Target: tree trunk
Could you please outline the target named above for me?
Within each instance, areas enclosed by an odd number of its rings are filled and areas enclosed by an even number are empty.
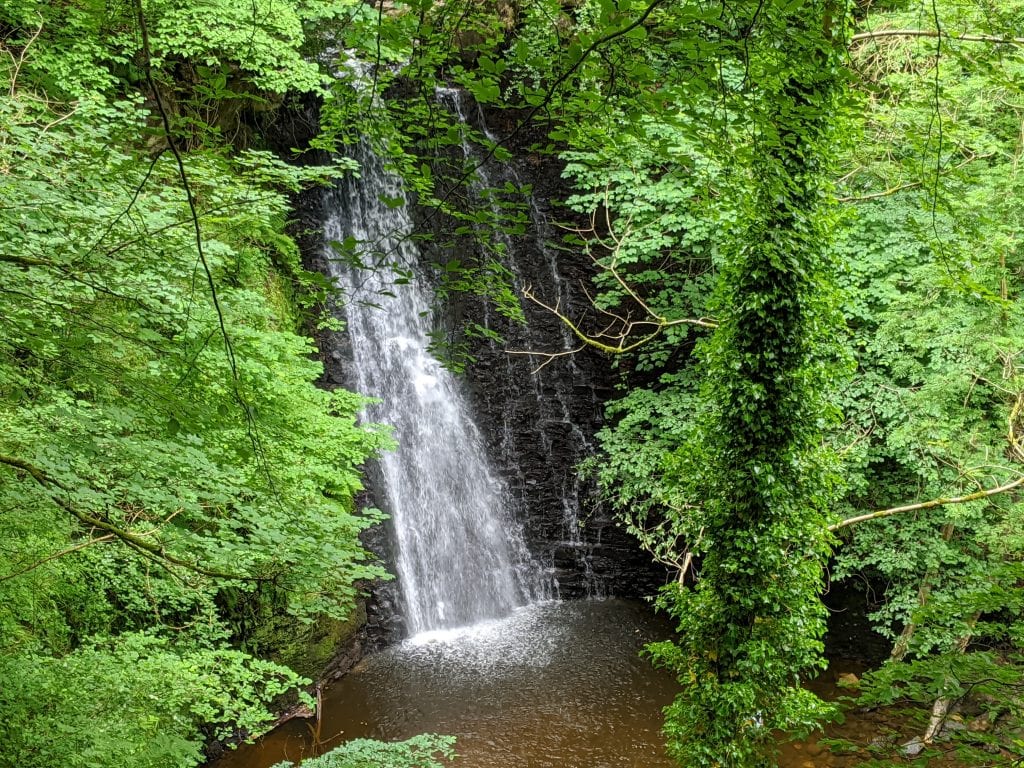
[[[895,662],[903,661],[909,649],[910,642],[916,629],[916,625],[913,619],[909,619],[895,643],[890,656],[891,660]],[[932,567],[926,573],[919,588],[918,597],[919,608],[925,606],[929,600],[932,583],[938,575],[937,567]],[[946,523],[942,530],[942,538],[944,542],[950,542],[956,527],[951,523]]]
[[[942,695],[935,701],[929,722],[924,734],[921,739],[922,743],[929,744],[939,735],[948,715],[950,709],[955,699],[949,696]],[[961,654],[965,653],[973,634],[973,628],[979,617],[979,613],[975,613],[967,623],[968,630],[957,642],[955,646],[955,652]],[[948,676],[943,683],[944,690],[955,682]]]

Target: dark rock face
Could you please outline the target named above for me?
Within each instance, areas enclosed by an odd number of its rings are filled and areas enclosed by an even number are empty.
[[[479,301],[465,300],[457,307],[447,306],[440,322],[454,330],[467,317],[500,334],[502,343],[468,339],[474,363],[467,366],[464,377],[493,461],[507,482],[531,552],[551,573],[558,597],[651,596],[665,581],[665,571],[654,565],[632,537],[617,526],[608,507],[599,501],[593,481],[580,477],[580,464],[596,454],[595,434],[602,424],[603,403],[615,394],[611,359],[590,347],[583,346],[553,312],[522,296],[527,288],[541,303],[558,308],[586,328],[594,311],[585,292],[592,274],[587,257],[555,247],[562,233],[555,223],[570,212],[553,210],[552,202],[568,194],[555,159],[533,156],[524,148],[535,138],[525,134],[507,145],[515,157],[510,163],[483,162],[483,154],[470,147],[453,148],[447,157],[429,158],[436,168],[435,178],[461,178],[466,161],[477,163],[477,180],[454,190],[438,190],[464,212],[490,205],[479,189],[529,184],[533,193],[524,208],[528,219],[525,233],[498,237],[504,249],[502,264],[513,274],[513,285],[526,317],[525,325],[507,320]],[[468,237],[452,237],[457,224],[432,209],[415,209],[418,228],[430,234],[423,247],[425,262],[445,265],[452,257],[468,263],[485,258],[481,244]],[[466,96],[452,91],[441,102],[484,134],[496,128]]]

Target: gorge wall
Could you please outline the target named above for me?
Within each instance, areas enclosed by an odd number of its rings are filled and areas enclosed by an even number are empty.
[[[559,224],[572,214],[556,205],[569,194],[558,159],[533,153],[530,145],[543,139],[539,132],[515,131],[515,114],[486,114],[463,92],[452,89],[439,95],[439,103],[481,134],[501,141],[514,157],[501,164],[467,141],[444,157],[429,158],[439,169],[438,178],[459,178],[465,165],[475,168],[477,180],[440,191],[464,211],[481,206],[479,188],[531,187],[530,197],[524,207],[526,225],[523,234],[502,235],[502,264],[511,272],[513,287],[525,315],[524,324],[508,320],[473,298],[462,298],[456,306],[446,306],[439,322],[453,327],[470,318],[499,333],[500,343],[468,338],[469,352],[475,362],[467,365],[464,377],[492,457],[508,483],[533,554],[550,569],[560,598],[651,595],[665,582],[664,571],[654,567],[633,538],[616,526],[611,510],[599,500],[594,482],[580,475],[579,464],[597,452],[595,434],[603,423],[603,404],[614,395],[615,377],[610,357],[582,344],[552,312],[522,295],[527,288],[541,302],[579,320],[595,313],[586,294],[593,268],[586,256],[558,247],[564,231]],[[417,208],[420,229],[430,234],[423,248],[426,261],[443,264],[453,257],[470,262],[483,258],[481,242],[471,237],[452,237],[458,223],[430,209]],[[506,202],[516,202],[515,193],[508,193]]]

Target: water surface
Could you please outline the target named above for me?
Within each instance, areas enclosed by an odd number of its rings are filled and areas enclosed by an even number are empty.
[[[485,622],[466,629],[424,633],[366,659],[325,694],[321,727],[322,751],[348,738],[366,737],[397,741],[425,731],[457,736],[458,768],[673,768],[660,743],[661,708],[670,702],[678,688],[671,675],[654,669],[639,654],[645,643],[667,637],[670,628],[642,603],[620,600],[545,603],[520,608],[506,619]],[[310,729],[304,722],[292,721],[251,747],[244,747],[218,764],[218,768],[267,768],[285,757],[293,759],[315,753]]]

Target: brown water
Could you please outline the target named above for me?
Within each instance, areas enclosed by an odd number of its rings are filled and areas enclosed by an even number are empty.
[[[464,630],[426,634],[367,658],[324,695],[321,752],[346,739],[361,737],[398,740],[427,731],[457,736],[458,768],[673,768],[660,743],[661,708],[671,701],[677,689],[673,676],[654,670],[638,655],[644,644],[667,636],[670,628],[641,603],[618,600],[541,603],[518,610],[510,617]],[[304,722],[291,721],[253,746],[244,746],[218,763],[216,768],[268,768],[284,758],[295,759],[315,753],[310,730]]]
[[[318,744],[311,721],[292,720],[254,745],[246,745],[215,764],[215,768],[267,768],[285,759],[294,760],[323,752],[347,739],[365,737],[396,741],[424,732],[456,735],[458,758],[452,768],[677,768],[663,753],[661,708],[670,702],[679,688],[670,674],[654,669],[639,654],[645,643],[668,637],[671,628],[643,603],[620,600],[540,603],[517,610],[511,617],[466,629],[425,634],[363,660],[351,673],[325,692]],[[867,754],[837,756],[827,753],[814,738],[806,742],[782,745],[779,768],[845,768],[861,762]],[[864,744],[900,726],[884,713],[862,713],[828,732]],[[861,671],[854,665],[838,663],[809,686],[827,699],[839,694],[834,682],[840,673]],[[901,739],[914,735],[910,729]]]

